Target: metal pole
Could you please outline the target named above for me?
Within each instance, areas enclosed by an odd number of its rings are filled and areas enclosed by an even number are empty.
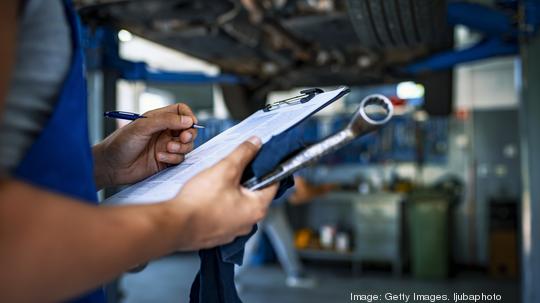
[[[103,80],[101,71],[90,71],[87,73],[88,101],[88,112],[90,143],[94,145],[100,142],[104,138],[103,125],[103,101],[102,96],[103,84]]]
[[[521,228],[522,238],[521,248],[522,252],[522,303],[540,303],[540,290],[539,286],[540,278],[540,157],[540,38],[538,34],[534,38],[524,41],[521,45],[522,69],[522,83],[520,113],[520,124],[522,160],[522,176],[523,184],[521,218],[522,224]]]

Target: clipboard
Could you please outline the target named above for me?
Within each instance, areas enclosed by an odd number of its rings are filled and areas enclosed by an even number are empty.
[[[176,166],[170,167],[144,180],[132,185],[104,201],[109,204],[137,204],[154,203],[169,200],[175,196],[186,182],[201,171],[212,166],[224,158],[240,144],[253,135],[258,136],[264,145],[274,137],[292,128],[322,109],[350,92],[349,87],[342,87],[326,92],[319,88],[302,90],[298,96],[293,97],[270,104],[253,114],[236,125],[226,130],[187,154],[184,161]]]

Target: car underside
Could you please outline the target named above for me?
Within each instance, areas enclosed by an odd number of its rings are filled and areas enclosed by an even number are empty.
[[[105,25],[119,29],[123,28],[148,39],[217,65],[223,73],[239,75],[245,81],[240,85],[225,85],[224,90],[226,99],[244,99],[248,106],[260,107],[260,99],[270,91],[305,86],[360,85],[395,82],[414,77],[403,70],[408,64],[452,47],[452,34],[446,23],[446,0],[277,0],[138,0],[120,1],[78,0],[79,11],[86,23],[94,26]]]

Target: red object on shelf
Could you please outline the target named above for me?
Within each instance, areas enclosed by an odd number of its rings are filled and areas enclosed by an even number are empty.
[[[392,96],[388,98],[390,99],[390,100],[395,107],[404,106],[406,105],[407,101],[396,96]]]

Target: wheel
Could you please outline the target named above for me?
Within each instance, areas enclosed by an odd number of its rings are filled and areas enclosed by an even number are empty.
[[[361,44],[366,47],[374,49],[403,48],[427,45],[431,48],[437,48],[445,44],[448,39],[446,21],[446,0],[346,0],[350,18]]]

